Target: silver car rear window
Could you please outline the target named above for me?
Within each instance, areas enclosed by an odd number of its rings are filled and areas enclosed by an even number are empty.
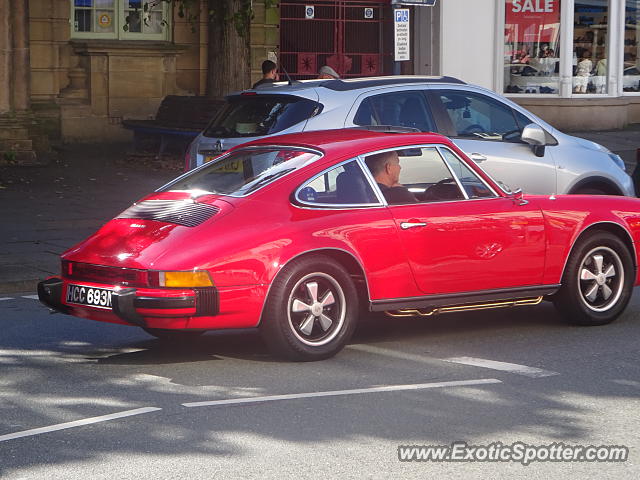
[[[292,95],[270,95],[242,94],[228,98],[225,106],[219,114],[212,120],[203,133],[205,137],[225,138],[265,136],[279,132],[320,113],[322,105],[312,100]]]

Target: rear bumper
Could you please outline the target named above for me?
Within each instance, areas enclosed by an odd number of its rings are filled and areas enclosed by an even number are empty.
[[[204,288],[193,288],[177,296],[161,296],[165,291],[160,290],[152,292],[147,289],[141,291],[135,288],[127,288],[113,289],[111,297],[111,312],[122,322],[143,327],[148,326],[147,317],[196,317],[200,316],[211,317],[219,314],[219,299],[217,290],[213,286]],[[76,314],[75,310],[80,309],[95,310],[91,307],[79,305],[68,305],[63,302],[65,291],[65,283],[62,278],[53,277],[38,283],[38,296],[41,302],[53,310],[67,314]],[[155,292],[159,295],[149,295]]]

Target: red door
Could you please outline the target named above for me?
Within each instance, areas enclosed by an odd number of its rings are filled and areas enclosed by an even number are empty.
[[[285,0],[280,3],[280,64],[292,78],[299,79],[316,78],[320,67],[328,65],[338,72],[342,78],[351,77],[387,75],[392,73],[393,65],[392,49],[393,45],[393,33],[392,12],[389,0],[325,0],[310,2],[306,0]],[[305,11],[308,6],[314,7],[312,12]]]
[[[499,198],[425,204],[390,206],[404,247],[419,289],[427,294],[442,294],[536,285],[540,285],[543,277],[545,254],[545,234],[543,216],[539,209],[530,204],[519,205],[510,198]]]

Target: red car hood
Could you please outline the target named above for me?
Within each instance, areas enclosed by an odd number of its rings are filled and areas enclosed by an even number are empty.
[[[214,223],[233,209],[233,205],[216,195],[199,196],[195,199],[187,192],[163,192],[149,195],[107,223],[93,235],[65,252],[62,256],[63,260],[101,265],[116,266],[125,268],[186,270],[198,267],[189,262],[189,251],[200,243],[194,237],[199,236]]]

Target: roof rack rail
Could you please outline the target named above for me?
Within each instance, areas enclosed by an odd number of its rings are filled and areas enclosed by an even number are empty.
[[[403,84],[426,83],[431,83],[466,84],[466,82],[450,76],[388,76],[384,77],[374,77],[346,79],[348,80],[338,79],[327,80],[317,85],[336,91],[346,91],[379,86]]]
[[[355,129],[366,130],[375,132],[394,133],[418,133],[422,131],[418,128],[402,126],[386,125],[365,125],[363,126],[348,127],[351,129]]]

